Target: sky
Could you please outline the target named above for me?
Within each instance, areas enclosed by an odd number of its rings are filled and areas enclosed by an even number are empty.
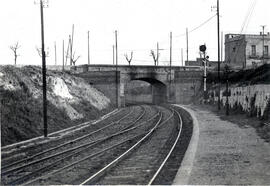
[[[66,50],[69,36],[72,31],[72,24],[74,24],[74,42],[73,49],[75,52],[75,56],[80,56],[75,65],[87,64],[88,60],[87,37],[88,30],[90,34],[90,63],[95,64],[113,64],[113,46],[115,43],[115,29],[118,33],[118,64],[128,64],[123,54],[129,55],[133,50],[133,59],[131,64],[142,65],[150,65],[154,64],[152,57],[150,54],[151,49],[156,49],[157,42],[159,43],[160,53],[160,65],[168,65],[170,51],[169,36],[172,31],[172,65],[182,65],[181,58],[182,60],[181,49],[183,52],[183,59],[186,60],[186,27],[189,31],[188,37],[189,43],[189,60],[195,60],[199,55],[199,45],[206,44],[207,48],[207,52],[210,60],[217,60],[217,23],[216,10],[210,7],[216,6],[216,0],[48,0],[44,0],[49,7],[44,8],[45,48],[48,53],[46,60],[47,65],[55,65],[55,50],[54,46],[56,42],[56,65],[62,65],[62,44],[64,39],[65,49]],[[2,0],[0,8],[0,21],[1,25],[0,34],[0,52],[1,58],[0,65],[7,64],[14,64],[14,55],[12,51],[9,47],[18,42],[19,44],[17,64],[30,65],[41,65],[41,59],[36,49],[41,47],[40,7],[37,0]],[[220,30],[224,34],[231,33],[240,34],[238,33],[257,34],[262,30],[261,25],[266,25],[265,32],[270,31],[270,15],[269,10],[270,4],[270,0],[220,0]],[[255,5],[253,11],[249,11],[253,5]],[[244,27],[243,23],[248,23]],[[249,16],[250,12],[254,12]]]

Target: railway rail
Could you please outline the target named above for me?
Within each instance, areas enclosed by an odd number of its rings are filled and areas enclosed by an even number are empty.
[[[16,170],[14,169],[18,170],[20,168],[14,168],[8,171],[6,171],[6,169],[13,166],[18,165],[25,162],[30,162],[28,161],[35,159],[33,158],[39,157],[45,154],[59,149],[68,145],[73,145],[79,142],[83,142],[81,141],[99,132],[101,132],[108,128],[117,123],[118,124],[124,119],[128,117],[128,116],[132,114],[132,111],[131,111],[126,115],[125,115],[119,119],[99,128],[99,129],[93,131],[89,133],[84,135],[68,141],[61,144],[45,150],[41,152],[35,154],[26,158],[18,160],[19,161],[13,161],[12,163],[4,165],[3,164],[1,168],[2,172],[1,175],[5,175],[7,173]],[[68,151],[72,151],[84,146],[85,145],[80,145],[78,146],[62,152],[62,153],[58,153],[61,154],[65,152]],[[42,159],[41,160],[34,162],[36,163],[41,161]],[[137,118],[139,119],[142,117],[140,116]],[[24,166],[20,166],[21,169]],[[143,113],[144,115],[144,110]],[[46,159],[48,158],[43,158]],[[34,163],[29,163],[32,164]]]
[[[134,145],[99,171],[87,179],[80,183],[81,185],[88,184],[96,184],[100,185],[111,184],[144,184],[142,185],[151,184],[155,180],[163,166],[167,160],[171,153],[175,145],[172,146],[167,143],[171,136],[176,132],[180,136],[182,124],[180,119],[176,127],[174,120],[176,110],[172,109],[170,114],[164,114],[162,120],[160,120],[150,130],[146,132],[144,136]],[[175,144],[179,138],[175,139]],[[171,146],[168,148],[165,146],[167,145]],[[115,166],[113,167],[110,169],[111,166]],[[168,151],[169,148],[172,149]]]
[[[120,135],[112,131],[119,131],[124,130],[133,125],[141,119],[145,114],[145,107],[137,107],[137,113],[140,109],[142,111],[138,115],[134,114],[135,109],[131,109],[129,113],[124,115],[119,119],[104,126],[86,135],[81,136],[77,138],[67,142],[65,142],[57,146],[43,151],[33,155],[29,157],[6,165],[2,163],[2,167],[1,176],[2,177],[1,182],[7,184],[19,184],[28,179],[52,166],[55,166],[55,163],[60,163],[65,159],[71,158],[75,155],[77,155],[93,146],[98,144],[115,136]],[[82,140],[87,138],[91,141],[81,144]],[[115,135],[104,136],[111,131]],[[100,134],[93,139],[93,135],[98,133]],[[57,161],[52,161],[53,158],[58,158]],[[68,148],[62,148],[68,146]],[[72,154],[66,154],[70,152]],[[130,114],[133,113],[133,115]],[[77,143],[80,142],[80,144]]]
[[[178,111],[173,108],[169,108],[157,106],[142,105],[144,106],[133,106],[128,109],[128,113],[125,109],[125,114],[116,114],[111,118],[115,121],[106,120],[98,129],[94,130],[89,129],[88,134],[86,128],[84,133],[79,133],[59,143],[53,147],[45,149],[39,152],[31,151],[30,156],[13,162],[7,161],[2,165],[1,178],[1,184],[8,185],[21,184],[25,185],[56,184],[74,184],[78,185],[91,184],[152,184],[158,176],[174,149],[180,137],[182,129],[182,118]],[[128,176],[123,175],[128,168]],[[125,172],[122,171],[124,166]]]
[[[3,147],[1,156],[2,158],[2,164],[7,164],[10,162],[18,161],[15,158],[20,157],[17,159],[22,159],[22,157],[28,157],[46,148],[50,148],[53,147],[59,143],[61,145],[62,141],[57,139],[59,139],[59,133],[55,133],[51,134],[48,134],[49,138],[52,138],[53,143],[41,143],[35,146],[36,140],[32,140],[26,143],[18,143],[18,145],[12,145],[7,147]],[[109,117],[104,118],[98,122],[93,124],[92,122],[86,122],[78,126],[76,131],[74,127],[62,130],[64,131],[60,133],[61,136],[63,132],[64,133],[69,134],[64,138],[67,140],[75,139],[79,137],[77,136],[82,136],[90,132],[98,129],[108,124],[109,121],[114,122],[112,121],[116,122],[120,119],[121,119],[127,115],[128,115],[132,114],[132,110],[128,109],[121,109],[116,112],[115,112]],[[23,156],[18,156],[18,154],[23,154]],[[15,151],[13,150],[16,149]]]

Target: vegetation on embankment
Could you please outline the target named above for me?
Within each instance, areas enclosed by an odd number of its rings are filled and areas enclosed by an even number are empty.
[[[1,138],[1,145],[4,146],[16,142],[32,138],[43,134],[42,80],[41,67],[27,66],[19,68],[12,66],[0,66],[0,106]],[[100,92],[80,78],[70,75],[72,74],[47,70],[47,88],[48,110],[48,129],[49,133],[81,123],[86,121],[95,119],[113,109],[110,102],[111,101]]]
[[[270,84],[270,64],[265,64],[261,66],[260,66],[257,68],[255,68],[243,70],[238,71],[230,70],[228,74],[228,79],[231,84],[245,85],[262,84]],[[218,75],[217,71],[213,72],[209,72],[207,76],[207,83],[217,83],[218,79]],[[221,69],[220,76],[221,83],[225,84],[227,78],[225,74],[224,69]]]

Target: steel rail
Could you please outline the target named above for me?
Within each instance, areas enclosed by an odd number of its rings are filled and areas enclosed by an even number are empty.
[[[3,162],[4,161],[10,161],[11,158],[21,151],[34,146],[36,141],[42,139],[43,137],[44,136],[40,136],[38,137],[32,138],[25,141],[23,141],[13,144],[8,145],[1,148],[2,154],[2,164]],[[110,117],[116,117],[116,115],[123,111],[123,108],[119,109],[117,109],[114,111],[110,113],[104,115],[100,118],[97,120],[91,121],[87,121],[83,123],[68,128],[53,132],[49,134],[48,133],[48,137],[54,137],[54,136],[64,132],[66,133],[68,131],[77,131],[78,129],[81,130],[88,127],[96,125],[102,122],[103,122]],[[6,152],[16,148],[20,148],[19,149],[17,152],[13,153],[13,152],[10,153]],[[30,146],[24,147],[24,149],[21,149],[21,148],[24,142]],[[30,145],[28,144],[32,142],[33,144]],[[56,141],[55,139],[52,141]],[[12,155],[9,155],[10,154]]]
[[[56,174],[64,170],[73,166],[82,162],[86,160],[97,156],[101,154],[117,147],[125,143],[133,140],[137,138],[142,135],[144,134],[139,134],[134,137],[127,139],[124,141],[116,144],[107,148],[90,155],[84,158],[72,163],[72,164],[67,165],[48,174],[34,179],[35,180],[31,180],[21,185],[28,185],[33,183],[41,179],[44,179],[48,177],[49,175]]]
[[[97,140],[92,142],[83,144],[76,147],[71,148],[51,155],[29,163],[21,166],[15,167],[15,168],[0,172],[2,176],[10,173],[21,169],[27,167],[41,162],[55,157],[66,153],[69,152],[71,152],[83,147],[96,144],[98,142],[100,142],[100,140]],[[26,159],[25,159],[18,161],[20,163],[27,161],[28,161],[33,158],[38,156],[39,155],[41,155],[50,151],[53,151],[50,149],[45,151],[44,151],[40,153],[37,155],[34,155]],[[145,108],[142,113],[135,121],[131,122],[132,124],[135,123],[142,118],[145,113]],[[104,127],[102,128],[97,130],[89,134],[91,135],[104,128]],[[54,150],[60,147],[63,147],[60,145],[58,146],[51,149],[53,149]],[[78,138],[74,140],[68,143],[74,143]],[[16,165],[17,162],[14,162],[12,165]]]
[[[133,150],[147,138],[160,126],[167,122],[173,115],[173,114],[166,119],[165,121],[161,122],[162,116],[163,118],[162,112],[160,116],[160,117],[157,123],[156,124],[151,130],[147,131],[146,135],[142,138],[135,144],[126,151],[111,162],[107,165],[91,176],[85,180],[81,183],[80,184],[80,185],[84,185],[86,184],[95,178],[99,175],[104,172],[112,165],[116,163],[131,151]]]
[[[65,159],[69,158],[75,155],[77,155],[89,149],[89,148],[94,146],[109,139],[121,134],[126,133],[137,128],[141,126],[145,123],[152,120],[158,116],[158,113],[153,116],[152,117],[136,126],[132,127],[132,126],[140,120],[144,115],[146,111],[144,108],[143,112],[135,121],[131,122],[131,124],[122,129],[118,132],[106,137],[98,139],[98,140],[75,147],[52,155],[36,161],[37,162],[32,162],[28,165],[25,165],[16,169],[17,170],[45,160],[50,159],[59,155],[64,154],[70,151],[70,152],[78,149],[83,147],[87,147],[86,148],[68,155],[60,159],[55,161],[48,165],[39,169],[34,172],[28,174],[22,177],[10,182],[10,184],[18,183],[21,180],[25,180],[25,178],[32,176],[36,174],[36,172],[38,172],[46,170],[52,166],[54,166],[58,163],[62,162]],[[13,169],[9,171],[11,172],[16,170],[14,169]]]
[[[104,115],[100,118],[97,120],[91,121],[87,121],[83,123],[68,128],[53,132],[47,135],[50,137],[54,137],[53,136],[63,132],[71,131],[74,129],[75,129],[79,128],[80,130],[87,127],[96,125],[100,123],[101,122],[103,122],[110,117],[114,117],[121,112],[122,112],[123,108],[119,109],[117,109],[114,111],[110,113]],[[43,138],[43,136],[39,136],[39,137],[32,138],[25,141],[23,141],[13,144],[8,145],[1,148],[2,153],[4,153],[4,158],[2,156],[2,161],[6,159],[5,158],[9,154],[5,152],[8,151],[13,148],[20,148],[23,143],[28,143],[32,142],[32,143],[39,139]],[[34,145],[31,145],[27,147],[31,147]]]
[[[26,162],[35,158],[39,156],[52,151],[60,148],[69,144],[71,144],[75,142],[77,142],[90,136],[107,128],[119,122],[127,117],[131,114],[132,114],[132,109],[129,113],[120,119],[119,119],[116,121],[110,123],[110,124],[100,128],[90,133],[77,138],[64,143],[54,147],[48,149],[44,151],[38,153],[26,158],[19,160],[7,165],[2,166],[1,169],[1,175],[4,175],[8,173],[5,173],[10,171],[2,171],[17,164],[21,163]]]
[[[101,173],[105,171],[107,169],[112,165],[117,162],[123,157],[126,155],[145,140],[156,128],[160,122],[162,118],[162,114],[161,113],[159,120],[153,128],[142,138],[130,148],[126,151],[111,162],[103,168],[101,169],[93,175],[78,185],[83,185],[90,181],[96,177]]]
[[[167,155],[154,175],[148,183],[148,185],[152,185],[152,184],[164,166],[167,161],[171,155],[173,151],[174,150],[176,145],[179,140],[181,134],[182,128],[182,122],[183,124],[182,118],[178,111],[175,109],[173,109],[174,113],[176,113],[178,117],[179,121],[178,126],[177,124],[178,133],[177,137],[172,147]]]
[[[32,183],[41,179],[44,179],[53,174],[59,173],[60,172],[64,170],[81,162],[94,157],[102,153],[112,149],[126,142],[136,138],[143,135],[147,133],[148,131],[141,134],[140,134],[128,139],[127,140],[116,145],[114,145],[108,148],[102,150],[96,153],[90,155],[70,164],[63,167],[47,174],[34,179],[35,180],[31,180],[23,184],[24,185],[28,185]],[[113,136],[119,135],[119,134],[134,130],[135,129],[141,126],[145,123],[155,118],[161,114],[159,113],[157,114],[156,114],[152,117],[146,121],[143,122],[138,125],[131,128],[129,128],[114,135]],[[38,172],[45,168],[50,168],[50,166],[54,166],[56,162],[57,163],[61,162],[63,160],[56,160],[58,161],[54,162],[47,167],[42,168],[36,171]],[[12,185],[18,181],[16,180],[15,180],[16,182],[11,182]],[[105,137],[107,138],[103,140],[105,140],[111,137],[110,135],[110,137]],[[30,174],[32,174],[31,172]]]

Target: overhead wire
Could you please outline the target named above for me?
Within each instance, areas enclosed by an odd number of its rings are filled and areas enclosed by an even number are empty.
[[[197,30],[212,20],[216,15],[215,13],[214,15],[213,15],[209,18],[200,24],[189,31],[187,32],[189,33],[193,32]],[[119,49],[119,51],[121,51],[119,55],[124,55],[123,51],[127,52],[132,51],[142,52],[146,51],[144,52],[151,50],[149,49],[140,49],[136,48],[138,49]],[[95,51],[100,53],[107,52],[105,53],[112,51],[109,49],[100,49],[102,50],[97,50]],[[133,61],[142,62],[154,62],[151,60],[147,60],[133,59]],[[178,35],[172,37],[174,38],[181,37],[186,35],[186,33],[185,33]],[[164,48],[161,50],[169,50],[168,48]],[[162,62],[168,62],[166,61],[159,61]],[[172,49],[175,50],[180,50],[178,49]],[[175,62],[179,62],[177,61],[172,61]],[[160,43],[162,43],[161,41]]]
[[[253,13],[257,0],[253,0],[250,4],[250,5],[244,20],[240,31],[240,34],[244,32],[242,31],[245,31],[249,23]]]
[[[189,31],[187,32],[189,33],[193,32],[200,28],[213,19],[216,15],[215,13],[214,15],[209,18],[205,21],[203,22],[199,25],[195,27]],[[120,49],[118,50],[123,52],[124,51],[128,52],[129,51],[136,51],[141,52],[150,50],[148,49],[140,49],[136,48],[138,49]],[[97,50],[97,52],[110,52],[110,49],[100,49],[102,50]],[[186,35],[186,33],[185,33],[178,35],[172,37],[174,38],[181,37]],[[166,49],[161,49],[164,50],[170,50],[168,49],[164,48]],[[172,49],[175,50],[177,49]],[[162,43],[161,41],[160,43]]]
[[[187,32],[190,33],[198,29],[203,26],[215,17],[216,17],[216,14],[215,14],[209,18],[205,21],[196,27],[192,29],[189,31]],[[186,35],[186,33],[181,34],[173,37],[181,37]]]
[[[258,0],[254,0],[254,1],[250,15],[248,18],[246,26],[244,31],[247,31],[245,30],[249,27],[248,26],[253,14],[257,1]]]
[[[245,18],[240,32],[239,35],[243,35],[242,34],[244,30],[245,29],[246,29],[249,23],[250,19],[252,16],[253,11],[254,11],[257,0],[253,0],[253,2],[251,2],[251,3]],[[234,55],[235,56],[237,56],[239,53],[241,47],[238,47]],[[240,46],[244,44],[245,40],[243,38],[238,46]],[[232,61],[228,62],[230,63]],[[232,59],[228,59],[230,60]]]

